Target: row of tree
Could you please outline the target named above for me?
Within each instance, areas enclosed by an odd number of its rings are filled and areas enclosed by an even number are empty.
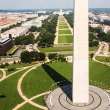
[[[21,53],[21,62],[24,63],[30,63],[34,61],[45,61],[46,57],[45,53],[33,51],[31,52],[25,51]],[[50,55],[49,53],[47,57],[51,60],[49,61],[55,61],[55,60],[63,62],[67,61],[66,60],[66,59],[64,55],[62,55],[55,53],[50,53]]]
[[[66,59],[64,55],[62,55],[55,53],[50,53],[52,54],[48,54],[48,58],[52,61],[55,60],[63,62],[67,61],[66,60]]]
[[[73,13],[71,13],[67,15],[64,15],[71,27],[73,27]]]
[[[58,15],[51,15],[48,19],[44,20],[43,23],[41,30],[40,28],[40,33],[37,39],[38,43],[38,46],[41,47],[52,47],[54,42],[56,30],[57,21],[58,17]]]
[[[30,63],[34,61],[44,61],[45,59],[45,54],[40,52],[34,51],[31,52],[25,51],[21,53],[21,62],[24,63]]]
[[[26,35],[20,36],[15,38],[14,43],[15,41],[15,45],[24,45],[33,44],[35,42],[34,35],[32,34],[28,34],[30,35]]]
[[[39,32],[40,30],[41,29],[35,26],[31,26],[29,30],[29,32]]]

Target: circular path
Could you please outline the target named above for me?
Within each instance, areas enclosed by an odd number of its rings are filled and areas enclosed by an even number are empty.
[[[71,90],[72,92],[71,86],[63,86],[63,87],[55,89],[54,91],[49,94],[47,98],[46,103],[47,104],[49,109],[52,110],[110,110],[110,103],[109,94],[103,90],[99,88],[92,86],[90,88],[90,94],[89,103],[87,104],[73,104],[70,98],[67,97],[71,97]]]

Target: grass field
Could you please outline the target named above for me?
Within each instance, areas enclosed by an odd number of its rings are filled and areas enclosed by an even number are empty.
[[[8,55],[12,55],[16,52],[19,47],[15,46],[13,46],[7,53]]]
[[[59,25],[67,25],[66,22],[59,22]]]
[[[72,43],[73,42],[73,38],[72,35],[59,35],[58,39],[58,43]]]
[[[68,28],[68,30],[59,30],[59,35],[62,34],[71,34],[71,32]]]
[[[72,77],[72,64],[61,62],[53,62],[55,63],[50,63],[46,65],[41,66],[30,72],[28,74],[24,79],[22,85],[22,89],[24,94],[29,98],[33,96],[49,90],[50,90],[52,84],[53,84],[56,82],[66,80],[67,82],[71,82]],[[26,70],[23,71],[1,82],[0,83],[0,110],[13,110],[11,109],[17,105],[17,104],[22,102],[23,101],[20,97],[17,91],[17,86],[18,80],[21,76]],[[110,67],[104,65],[99,63],[93,62],[95,61],[90,61],[90,84],[95,85],[102,88],[106,89],[110,89]],[[20,109],[18,110],[41,110],[36,108],[28,104],[26,104]],[[43,98],[44,97],[39,97],[39,98],[34,100],[34,102],[36,102],[40,104],[45,105]]]
[[[72,46],[69,46],[65,47],[56,47],[44,48],[40,48],[38,49],[42,52],[54,52],[67,51],[72,51]]]
[[[30,72],[27,76],[27,77],[24,78],[23,84],[22,86],[24,93],[25,94],[29,97],[31,97],[37,94],[39,94],[46,91],[50,90],[51,85],[57,81],[55,80],[60,81],[62,80],[62,77],[60,77],[60,75],[65,76],[65,78],[69,79],[70,81],[71,76],[70,76],[71,74],[69,73],[72,73],[72,69],[60,69],[64,67],[68,68],[72,68],[72,65],[70,64],[64,63],[58,62],[60,63],[55,63],[47,65],[42,66],[38,68],[37,69]],[[58,72],[59,74],[56,73]],[[53,79],[52,77],[53,75]]]
[[[21,108],[18,110],[43,110],[38,108],[31,106],[33,105],[26,104]]]
[[[3,74],[1,70],[0,71],[0,78],[2,78]]]
[[[68,28],[68,26],[66,25],[59,25],[59,29]]]
[[[97,56],[96,58],[97,60],[102,62],[106,62],[110,63],[110,57],[101,56]]]
[[[89,47],[89,51],[96,51],[98,48],[99,47]]]
[[[73,40],[71,39],[73,38],[72,35],[72,34],[67,24],[64,19],[65,18],[61,18],[59,21],[59,26],[58,35],[59,33],[58,39],[58,43],[72,43]]]
[[[25,70],[21,72],[20,72],[17,74],[1,82],[0,83],[0,110],[13,110],[11,109],[17,105],[17,104],[22,102],[23,101],[21,97],[20,99],[20,97],[17,90],[17,84],[18,80],[20,77],[25,71]]]
[[[43,92],[48,91],[53,83],[64,80],[71,81],[72,70],[72,66],[71,64],[58,62],[59,63],[54,63],[44,66],[44,67],[42,66],[35,70],[34,70],[28,74],[28,76],[24,79],[23,86],[22,85],[23,90],[27,97],[31,97],[37,94],[39,94]],[[109,82],[110,77],[109,70],[110,72],[110,67],[105,66],[101,64],[97,63],[93,61],[91,61],[90,64],[90,83],[93,85],[95,85],[102,88],[109,89],[110,87],[110,80]],[[39,97],[41,98],[39,99],[34,100],[34,101],[39,103],[40,104],[46,105],[45,104],[43,100],[43,97]],[[64,69],[61,69],[62,68]]]
[[[110,67],[107,66],[99,63],[97,63],[93,61],[91,61],[90,64],[90,80],[92,81],[91,84],[92,84],[105,89],[110,89]]]
[[[54,47],[44,48],[40,48],[38,49],[42,52],[54,52],[67,51],[72,51],[73,49],[73,47],[71,46],[68,46],[64,47]],[[88,49],[90,50],[88,51],[96,51],[97,49],[97,47],[93,47]]]
[[[4,67],[6,68],[2,68],[6,70],[6,75],[8,75],[12,73],[17,71],[18,70],[23,67],[30,66],[33,64],[27,64],[22,63],[18,64],[11,64],[7,66]],[[9,71],[9,69],[14,69],[11,71]]]
[[[16,68],[20,68],[33,65],[33,62],[32,64],[26,63],[28,64],[22,63],[18,63],[14,64],[9,64],[9,65],[4,67],[5,69],[9,68],[13,68],[11,67]]]

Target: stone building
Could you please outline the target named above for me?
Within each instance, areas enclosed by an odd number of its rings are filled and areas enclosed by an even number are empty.
[[[13,43],[13,41],[10,34],[9,37],[0,37],[0,57],[2,55],[6,55],[6,53],[11,47],[12,49]]]

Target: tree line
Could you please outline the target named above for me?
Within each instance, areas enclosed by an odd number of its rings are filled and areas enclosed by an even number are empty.
[[[32,34],[28,34],[30,35],[25,35],[17,37],[16,37],[14,41],[15,45],[24,45],[33,44],[35,42],[34,35]]]
[[[40,33],[37,39],[38,43],[38,46],[41,47],[52,47],[54,43],[55,35],[56,31],[56,27],[57,23],[58,15],[51,15],[49,18],[43,21],[43,24],[40,30]]]
[[[71,27],[73,27],[73,13],[71,13],[67,15],[66,14],[64,15]]]

